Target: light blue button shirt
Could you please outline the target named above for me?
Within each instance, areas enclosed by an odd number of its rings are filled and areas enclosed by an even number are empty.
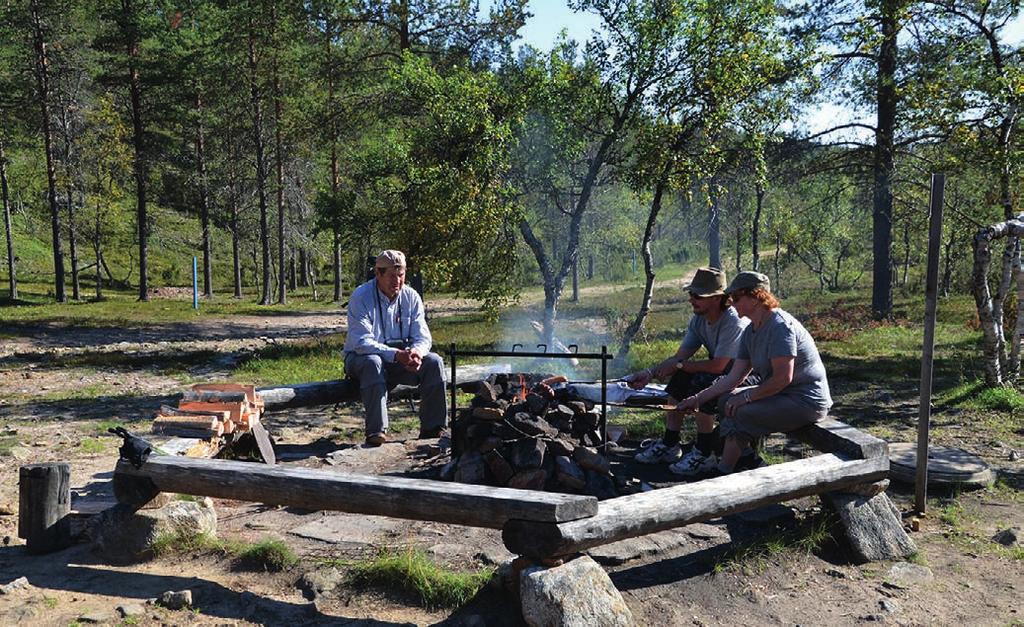
[[[378,289],[375,279],[371,279],[354,290],[351,296],[347,310],[348,332],[343,350],[363,355],[379,353],[386,362],[393,362],[398,349],[388,346],[386,342],[405,339],[410,341],[410,348],[414,348],[424,356],[432,347],[432,337],[426,323],[422,300],[417,292],[410,287],[404,286],[396,298],[392,301]]]

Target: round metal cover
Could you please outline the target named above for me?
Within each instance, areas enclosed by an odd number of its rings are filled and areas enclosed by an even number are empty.
[[[942,446],[930,446],[929,450],[928,471],[928,486],[953,486],[957,485],[983,487],[991,486],[995,480],[995,472],[979,457],[961,449]],[[916,478],[916,469],[917,445],[913,443],[890,443],[889,447],[890,463],[890,477],[898,481],[913,484]]]

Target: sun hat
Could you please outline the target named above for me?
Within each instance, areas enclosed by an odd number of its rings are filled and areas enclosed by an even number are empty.
[[[683,287],[684,291],[688,291],[697,296],[703,297],[716,296],[725,294],[725,287],[727,282],[725,272],[719,268],[709,267],[702,267],[697,269],[694,277],[691,283]]]

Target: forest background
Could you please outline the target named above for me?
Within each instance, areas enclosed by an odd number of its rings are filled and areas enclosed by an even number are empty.
[[[1020,106],[1024,93],[1017,1],[907,0],[772,2],[573,0],[568,6],[600,24],[585,41],[563,36],[548,50],[515,43],[531,11],[527,0],[497,0],[484,8],[465,0],[397,0],[390,2],[193,2],[8,0],[0,10],[0,172],[5,221],[7,304],[101,300],[111,291],[130,290],[146,302],[155,286],[188,286],[193,254],[199,257],[200,291],[209,300],[221,295],[285,305],[291,293],[338,302],[365,277],[367,256],[387,247],[404,249],[427,288],[481,299],[492,312],[531,286],[543,285],[546,332],[552,334],[562,298],[575,298],[580,280],[618,281],[642,272],[646,289],[619,333],[623,353],[644,327],[658,270],[682,262],[765,271],[784,295],[791,275],[811,276],[821,292],[871,288],[870,313],[878,321],[893,317],[893,290],[921,290],[930,172],[948,174],[940,285],[943,294],[973,290],[972,240],[980,227],[1016,217],[1021,183]],[[1008,277],[1020,250],[1012,237],[993,273],[998,334],[1015,302]],[[874,122],[840,120],[831,128],[809,132],[801,122],[821,107],[874,111]]]

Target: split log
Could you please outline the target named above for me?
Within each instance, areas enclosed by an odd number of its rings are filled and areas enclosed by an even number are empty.
[[[230,383],[223,383],[219,384],[194,384],[191,388],[192,392],[198,394],[229,393],[244,393],[248,401],[254,405],[259,404],[259,398],[255,386],[249,385]]]
[[[186,390],[182,395],[181,402],[197,402],[238,403],[243,402],[248,403],[252,402],[244,391],[224,391]]]
[[[161,405],[160,411],[160,415],[181,415],[204,416],[215,416],[222,421],[226,421],[230,419],[231,411],[218,411],[197,409],[197,410],[177,408],[166,405]]]
[[[330,510],[494,528],[500,528],[511,519],[547,522],[563,522],[593,515],[597,510],[597,500],[592,497],[479,486],[429,480],[382,476],[368,476],[338,473],[330,470],[255,465],[251,463],[151,455],[139,470],[122,460],[116,467],[115,478],[121,477],[122,488],[127,483],[151,484],[153,490],[291,506],[312,510]]]
[[[570,555],[592,547],[724,516],[799,497],[827,492],[884,478],[888,471],[888,459],[884,457],[847,461],[831,453],[815,457],[766,467],[707,480],[602,501],[593,517],[555,524],[512,519],[503,529],[502,536],[507,548],[513,553],[539,559]]]
[[[158,427],[170,427],[174,426],[194,429],[215,430],[220,423],[218,417],[210,415],[161,415],[154,419],[153,424],[154,430]]]
[[[179,409],[189,413],[200,411],[207,413],[221,411],[229,412],[228,419],[238,422],[242,422],[242,415],[250,409],[246,401],[240,402],[186,402],[184,401],[179,403]]]
[[[69,546],[71,542],[70,523],[70,465],[66,463],[44,463],[22,466],[19,470],[19,537],[26,540],[26,547],[29,552],[38,554],[58,550]]]

